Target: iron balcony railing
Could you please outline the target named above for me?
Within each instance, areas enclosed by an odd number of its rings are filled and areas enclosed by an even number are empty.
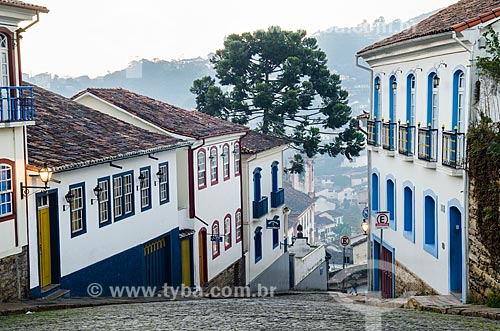
[[[383,149],[391,151],[395,151],[395,135],[396,131],[397,123],[394,123],[388,122],[386,123],[382,123],[382,145]]]
[[[414,145],[415,137],[414,139],[415,131],[415,126],[411,126],[402,124],[399,127],[398,148],[399,154],[401,154],[407,156],[413,156],[414,154]]]
[[[418,128],[418,157],[420,160],[424,160],[428,162],[437,162],[437,154],[438,146],[437,142],[438,138],[438,129],[424,128]]]
[[[450,167],[456,169],[464,169],[465,139],[465,134],[463,133],[447,131],[443,131],[442,136],[442,165]]]
[[[284,204],[284,190],[282,187],[275,192],[271,192],[271,208],[276,208]]]
[[[254,219],[258,219],[262,217],[268,213],[268,197],[262,197],[261,200],[257,201],[253,201],[253,217]]]
[[[368,145],[375,146],[380,146],[380,126],[381,122],[380,121],[372,120],[368,120],[367,123],[367,141]]]
[[[34,120],[35,115],[34,108],[33,86],[12,86],[10,87],[0,87],[0,122],[30,121]]]

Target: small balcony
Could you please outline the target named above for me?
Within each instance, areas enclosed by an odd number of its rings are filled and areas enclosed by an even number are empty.
[[[395,135],[397,123],[388,122],[386,123],[382,123],[382,146],[384,150],[393,151],[395,151]]]
[[[259,219],[268,213],[268,197],[262,197],[260,201],[253,201],[253,218],[255,219]]]
[[[282,187],[275,192],[271,192],[271,208],[276,208],[284,204],[284,190]]]
[[[14,86],[10,87],[0,87],[0,123],[33,121],[35,118],[34,106],[33,87],[29,86]]]
[[[414,144],[415,126],[411,126],[402,124],[399,128],[398,150],[401,155],[412,158],[414,154]]]
[[[371,146],[377,147],[380,146],[380,126],[381,122],[380,121],[368,120],[367,123],[367,144]]]
[[[465,134],[463,133],[447,131],[443,131],[442,136],[442,165],[455,169],[464,169],[464,159],[465,150],[464,148]]]
[[[438,138],[438,129],[424,128],[418,128],[418,159],[421,160],[434,163],[437,162],[437,156],[438,146],[437,142]]]

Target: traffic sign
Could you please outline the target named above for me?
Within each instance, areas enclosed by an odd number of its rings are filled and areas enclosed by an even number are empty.
[[[368,219],[369,213],[368,207],[365,207],[362,212],[362,216],[364,219]]]
[[[350,238],[347,236],[342,236],[340,239],[340,244],[344,247],[348,246],[350,243]]]
[[[375,227],[379,229],[387,228],[390,226],[389,217],[389,212],[384,212],[386,211],[382,212],[377,212],[376,214],[376,218]]]

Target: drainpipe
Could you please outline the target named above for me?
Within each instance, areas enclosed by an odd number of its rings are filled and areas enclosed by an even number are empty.
[[[21,64],[21,60],[20,43],[22,39],[22,35],[21,34],[34,25],[39,22],[40,18],[40,14],[38,10],[36,13],[36,19],[30,23],[30,24],[23,28],[23,27],[18,28],[15,32],[16,32],[17,46],[16,44],[17,52],[18,72],[18,78],[19,82],[18,85],[21,86],[23,81],[22,76]]]
[[[371,251],[371,238],[372,228],[371,230],[372,223],[371,221],[372,217],[371,212],[372,208],[371,203],[371,189],[370,191],[371,183],[371,179],[372,157],[371,150],[367,150],[367,164],[368,186],[368,199],[367,203],[368,209],[368,221],[370,225],[368,228],[367,239],[367,274],[368,278],[367,283],[367,291],[373,291],[373,286],[372,282],[373,276],[373,261]],[[370,87],[372,84],[374,75],[372,69],[359,63],[360,55],[356,55],[356,65],[357,67],[370,72],[371,77],[370,80]],[[370,109],[372,109],[373,101],[373,95],[371,87],[370,89]]]
[[[469,178],[467,170],[464,169],[463,193],[464,197],[464,236],[464,255],[464,264],[465,278],[462,283],[463,289],[461,301],[465,304],[469,291],[469,239],[468,241],[469,233]],[[473,74],[475,77],[474,64],[475,61],[473,48],[467,47],[457,36],[456,32],[454,30],[452,34],[452,39],[458,43],[462,47],[470,54],[470,62],[469,85],[471,93],[469,93],[469,105],[467,113],[469,123],[471,120],[473,99]],[[466,150],[467,143],[464,138],[464,150]]]

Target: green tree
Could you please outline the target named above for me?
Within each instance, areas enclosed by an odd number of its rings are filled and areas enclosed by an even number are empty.
[[[357,129],[356,121],[351,116],[347,92],[342,89],[339,75],[329,72],[326,55],[318,46],[315,38],[306,37],[306,31],[284,31],[277,27],[270,27],[267,31],[259,30],[253,33],[233,34],[226,38],[223,49],[217,50],[210,60],[216,71],[217,84],[215,79],[207,76],[194,81],[191,92],[196,94],[197,110],[241,124],[257,123],[257,130],[263,133],[290,138],[294,146],[299,152],[311,157],[319,153],[334,156],[342,154],[349,158],[359,155],[365,138]],[[293,158],[291,171],[301,172],[303,158]],[[333,135],[333,139],[326,143],[322,143],[321,134]]]

